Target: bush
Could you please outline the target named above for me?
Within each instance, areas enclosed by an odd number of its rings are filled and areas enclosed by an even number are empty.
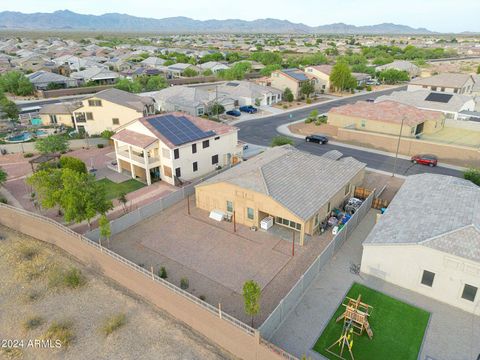
[[[309,98],[306,99],[306,104],[311,104],[312,102],[313,101]]]
[[[372,88],[369,84],[367,87],[366,85],[366,89],[368,92],[372,91]]]
[[[305,121],[306,124],[308,124],[312,123],[313,119],[309,117],[309,119],[308,117]]]
[[[281,107],[284,109],[288,109],[288,105],[285,104]]]
[[[126,323],[126,315],[123,313],[119,313],[105,320],[104,324],[102,327],[102,331],[105,336],[109,335],[121,327]]]
[[[34,302],[39,299],[42,295],[39,291],[35,290],[29,290],[24,296],[24,300],[26,303],[30,303]]]
[[[38,248],[36,247],[24,244],[20,244],[16,249],[17,253],[18,251],[18,256],[20,260],[24,260],[29,261],[34,259],[40,252]]]
[[[200,295],[199,298],[200,300],[205,301],[206,301],[206,296],[204,295]]]
[[[44,319],[42,317],[38,316],[33,316],[29,318],[24,322],[23,326],[25,330],[32,330],[40,326],[44,323]]]
[[[61,344],[66,347],[72,342],[74,338],[74,334],[72,330],[72,326],[71,322],[63,321],[61,322],[53,322],[47,330],[44,335],[44,339],[51,340],[54,342],[57,340],[60,340]]]
[[[465,179],[470,181],[479,186],[480,186],[480,169],[476,169],[472,168],[464,172],[464,177]]]
[[[292,145],[294,144],[293,140],[287,137],[283,136],[276,136],[272,139],[271,143],[271,147],[280,146],[290,144],[288,145]]]
[[[1,196],[0,197],[0,203],[7,204],[8,204],[8,201],[5,197]]]
[[[101,132],[100,136],[103,138],[108,140],[109,139],[115,134],[115,131],[111,130],[103,130],[105,131]]]
[[[65,287],[74,289],[79,287],[85,284],[86,280],[85,278],[79,269],[73,267],[67,270],[65,270],[56,266],[50,271],[49,278],[49,287]]]
[[[104,144],[100,143],[98,145],[97,143],[97,148],[104,148]]]
[[[158,272],[158,276],[163,279],[167,279],[168,277],[167,273],[166,268],[162,266],[159,270]]]
[[[26,153],[23,154],[24,158],[30,158],[34,156],[34,154],[30,152]]]
[[[185,290],[189,288],[189,282],[188,278],[184,277],[180,279],[180,285],[181,289]]]

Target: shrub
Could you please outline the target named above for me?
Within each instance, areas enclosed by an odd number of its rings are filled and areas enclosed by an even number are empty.
[[[288,105],[285,104],[281,107],[284,109],[288,109]]]
[[[97,148],[104,148],[104,144],[100,143],[98,145],[97,143]]]
[[[205,301],[206,301],[206,296],[204,295],[200,295],[199,298],[200,300]]]
[[[180,285],[181,289],[185,290],[189,288],[189,282],[188,278],[184,277],[180,279]]]
[[[24,158],[30,158],[34,156],[34,154],[30,152],[26,153],[23,154]]]
[[[24,296],[24,300],[26,303],[30,303],[34,302],[40,298],[42,294],[37,290],[29,290]]]
[[[44,339],[55,341],[60,339],[61,344],[66,347],[72,342],[74,338],[74,334],[72,330],[72,323],[66,321],[58,322],[54,321],[49,327],[44,335]]]
[[[32,330],[40,326],[44,323],[44,319],[41,317],[36,315],[29,318],[24,322],[23,326],[25,330]]]
[[[61,268],[57,266],[50,271],[49,278],[48,282],[50,287],[59,287],[76,288],[80,287],[85,284],[86,280],[85,278],[79,269],[73,267],[67,270]]]
[[[101,329],[104,335],[107,336],[109,335],[121,327],[126,323],[126,317],[124,313],[120,313],[115,315],[114,315],[109,318],[105,320],[104,324]]]
[[[366,89],[368,92],[372,91],[372,88],[369,84],[366,88]]]
[[[276,136],[272,139],[271,143],[271,147],[286,145],[287,144],[292,145],[294,144],[293,140],[287,137],[283,136]]]
[[[115,131],[111,130],[103,130],[105,131],[101,132],[100,136],[105,139],[110,139],[115,133]]]
[[[0,203],[7,204],[8,204],[8,200],[3,196],[0,196]]]
[[[472,168],[464,172],[464,178],[467,180],[469,180],[475,184],[479,186],[480,186],[480,169],[476,169]]]
[[[311,104],[312,102],[313,101],[309,98],[306,99],[306,104]]]
[[[167,274],[166,268],[162,266],[159,270],[158,272],[158,276],[163,279],[167,279],[168,275]]]
[[[19,259],[29,261],[34,259],[40,252],[38,248],[30,245],[24,244],[19,244],[17,248],[18,255]]]
[[[306,124],[308,124],[312,123],[313,119],[309,117],[309,119],[308,117],[305,121]]]
[[[62,156],[60,159],[60,167],[63,168],[67,168],[75,171],[79,173],[83,173],[83,174],[87,173],[87,168],[85,163],[81,160],[73,157],[67,156]]]

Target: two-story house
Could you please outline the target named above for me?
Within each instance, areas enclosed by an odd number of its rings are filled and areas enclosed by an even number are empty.
[[[80,132],[85,131],[89,135],[99,134],[105,130],[114,130],[140,117],[151,115],[155,113],[154,100],[149,97],[140,96],[124,91],[112,88],[98,92],[85,98],[81,102],[81,107],[74,112],[74,121],[76,130]]]
[[[437,92],[441,92],[471,95],[474,88],[475,81],[471,74],[455,73],[443,73],[426,78],[418,78],[410,82],[407,89],[409,91],[417,91],[415,90],[425,89]]]
[[[271,73],[271,86],[284,92],[287,87],[292,91],[295,99],[299,99],[301,96],[301,88],[304,83],[310,81],[310,79],[304,72],[300,70],[295,68],[289,69],[277,70]]]
[[[133,178],[137,178],[149,184],[161,180],[176,186],[184,181],[188,181],[212,172],[219,167],[235,164],[241,160],[243,148],[238,142],[238,128],[217,122],[178,112],[142,117],[124,127],[111,137],[114,141],[118,172],[129,172]]]

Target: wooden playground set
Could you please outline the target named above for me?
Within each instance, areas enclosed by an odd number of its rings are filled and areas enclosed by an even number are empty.
[[[347,303],[341,304],[345,306],[345,310],[336,320],[336,322],[343,320],[343,327],[342,332],[339,338],[325,350],[329,353],[343,360],[355,360],[353,353],[354,335],[362,336],[364,331],[365,331],[371,340],[373,337],[373,332],[370,326],[368,319],[371,314],[373,307],[365,303],[361,302],[361,295],[359,295],[357,299],[346,297]]]

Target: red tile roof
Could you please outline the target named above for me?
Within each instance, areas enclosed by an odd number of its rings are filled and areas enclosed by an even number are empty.
[[[441,120],[444,116],[441,112],[419,109],[415,107],[392,101],[384,101],[377,103],[373,103],[362,101],[359,102],[338,107],[331,109],[329,113],[337,114],[354,117],[379,121],[400,124],[403,118],[405,124],[409,126],[414,126],[428,120]]]
[[[112,139],[118,140],[131,145],[139,147],[144,149],[153,143],[157,141],[157,139],[153,137],[146,135],[133,131],[126,129],[124,129],[113,135]]]

